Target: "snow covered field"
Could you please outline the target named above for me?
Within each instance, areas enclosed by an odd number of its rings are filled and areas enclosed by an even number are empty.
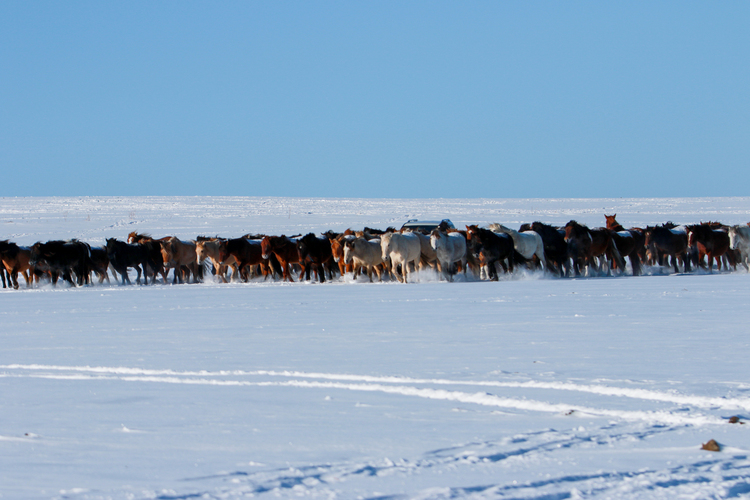
[[[749,338],[750,275],[737,273],[560,280],[528,276],[497,282],[443,283],[424,275],[421,283],[234,284],[66,287],[0,291],[0,388],[0,495],[4,498],[297,498],[725,498],[750,496],[750,425],[729,424],[728,417],[750,418]],[[750,221],[750,198],[554,200],[415,200],[207,198],[1,198],[0,236],[27,245],[39,240],[76,237],[94,244],[136,230],[154,234],[238,236],[247,232],[275,234],[399,225],[409,218],[431,219],[449,217],[456,224],[500,222],[513,227],[536,220],[562,225],[572,218],[592,226],[604,225],[603,213],[616,213],[624,226],[709,220],[735,224]],[[719,453],[699,449],[710,438],[724,446]]]

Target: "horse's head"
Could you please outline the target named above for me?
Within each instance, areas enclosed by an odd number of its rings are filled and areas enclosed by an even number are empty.
[[[265,236],[261,241],[261,246],[262,258],[265,259],[269,259],[273,249],[272,248],[271,241],[269,236]]]
[[[29,264],[35,267],[42,258],[42,253],[43,243],[37,242],[31,247],[30,252]]]
[[[348,265],[352,263],[353,259],[353,252],[357,242],[356,238],[353,240],[345,240],[343,244],[343,259],[344,263]]]
[[[392,241],[394,233],[384,233],[381,237],[381,242],[382,258],[384,262],[389,258],[393,245]]]
[[[316,238],[313,233],[309,233],[297,241],[297,247],[300,259],[301,260],[306,260],[309,256],[311,249],[311,243],[314,243],[314,238]]]
[[[616,213],[612,215],[608,215],[604,214],[604,215],[606,222],[606,227],[607,229],[616,230],[621,230],[622,228],[621,224],[616,220],[616,216],[617,214]]]
[[[196,257],[199,264],[203,264],[203,263],[208,257],[205,247],[206,240],[202,241],[196,241]]]
[[[696,234],[699,230],[700,225],[686,225],[685,227],[688,237],[688,246],[691,247],[695,245],[697,239]]]

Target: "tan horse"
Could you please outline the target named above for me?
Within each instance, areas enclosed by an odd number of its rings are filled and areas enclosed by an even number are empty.
[[[196,243],[193,241],[183,241],[175,237],[170,237],[165,240],[160,240],[162,257],[164,262],[164,266],[168,273],[169,268],[174,269],[174,278],[173,283],[189,281],[192,273],[194,282],[198,282],[201,278],[199,271],[197,260]]]
[[[199,266],[202,266],[206,260],[210,260],[213,266],[215,275],[224,283],[228,282],[227,274],[230,267],[232,268],[232,274],[231,279],[235,279],[240,276],[237,271],[237,263],[233,256],[228,257],[225,264],[221,263],[219,255],[220,247],[223,239],[219,238],[207,238],[199,236],[196,245],[196,256]]]

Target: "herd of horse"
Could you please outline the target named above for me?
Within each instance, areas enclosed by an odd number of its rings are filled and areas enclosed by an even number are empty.
[[[23,247],[7,240],[0,242],[1,271],[3,287],[19,288],[18,275],[22,275],[27,286],[48,281],[56,285],[60,278],[74,286],[110,282],[109,273],[123,284],[130,284],[129,269],[137,271],[136,283],[168,283],[171,270],[171,283],[199,282],[208,279],[245,282],[258,277],[288,281],[316,279],[323,282],[348,275],[404,282],[413,281],[413,274],[429,269],[436,271],[442,279],[452,281],[457,273],[470,273],[477,279],[498,280],[501,273],[514,273],[518,266],[560,277],[619,275],[626,273],[628,260],[632,276],[643,274],[645,266],[678,273],[700,268],[713,272],[715,261],[717,270],[730,270],[742,266],[747,270],[750,263],[750,224],[730,226],[715,222],[679,226],[671,222],[655,226],[623,228],[614,215],[605,215],[606,227],[590,228],[571,219],[563,228],[538,222],[524,224],[516,231],[500,224],[490,224],[487,228],[469,224],[464,231],[441,224],[432,231],[382,230],[368,228],[291,237],[248,234],[238,238],[200,237],[188,241],[172,236],[154,238],[146,234],[130,233],[126,241],[107,239],[104,247],[98,247],[76,240],[39,242],[30,247]]]

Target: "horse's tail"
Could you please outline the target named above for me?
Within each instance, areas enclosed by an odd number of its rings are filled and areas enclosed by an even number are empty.
[[[512,257],[514,265],[523,264],[525,264],[529,261],[525,257],[516,250],[514,248],[513,252],[513,256]]]

